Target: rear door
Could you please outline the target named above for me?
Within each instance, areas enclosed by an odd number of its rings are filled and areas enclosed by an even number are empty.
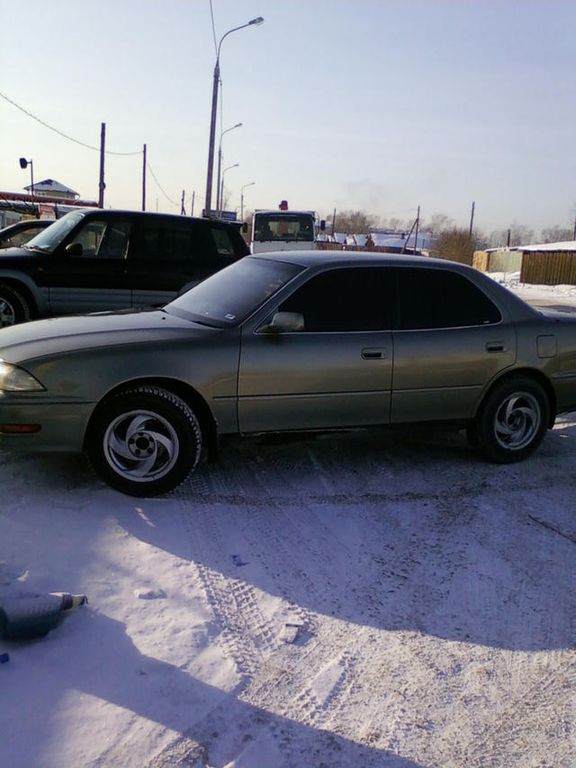
[[[512,365],[516,358],[516,334],[503,309],[499,308],[471,280],[460,274],[440,268],[397,267],[397,327],[394,333],[394,349],[395,357],[391,417],[392,423],[440,420],[466,420],[473,416],[480,397],[487,383],[502,370]]]

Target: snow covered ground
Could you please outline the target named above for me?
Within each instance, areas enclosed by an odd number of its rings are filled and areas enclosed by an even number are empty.
[[[0,596],[66,591],[87,593],[90,603],[71,614],[44,639],[25,643],[0,643],[11,659],[0,667],[0,766],[8,768],[353,768],[573,768],[576,764],[576,579],[576,413],[561,419],[531,461],[502,467],[486,463],[468,447],[463,435],[360,433],[289,439],[258,438],[225,444],[219,464],[205,465],[172,496],[147,501],[121,496],[100,483],[80,457],[0,455]],[[576,305],[568,291],[515,287],[537,301]]]

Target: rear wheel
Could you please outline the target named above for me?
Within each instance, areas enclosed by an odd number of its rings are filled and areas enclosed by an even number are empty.
[[[528,377],[517,376],[506,380],[497,385],[488,396],[482,408],[478,419],[476,432],[482,448],[489,458],[499,463],[510,463],[523,460],[535,451],[541,442],[548,428],[550,409],[548,398],[542,386],[536,381]]]
[[[202,446],[202,434],[197,418],[187,403],[169,391],[153,386],[140,386],[117,395],[99,408],[90,426],[86,448],[95,469],[105,482],[121,492],[138,497],[153,496],[169,492],[181,483],[196,466],[200,457]]]
[[[30,319],[31,315],[29,304],[21,293],[13,287],[5,285],[0,285],[0,327],[10,326]]]

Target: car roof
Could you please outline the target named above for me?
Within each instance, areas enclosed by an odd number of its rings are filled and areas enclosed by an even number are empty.
[[[324,249],[320,250],[305,250],[261,252],[252,254],[250,258],[257,258],[288,262],[307,267],[332,264],[336,266],[346,264],[359,265],[372,265],[377,264],[393,266],[399,265],[406,266],[434,266],[465,271],[472,269],[471,267],[452,261],[424,256],[348,250],[344,251],[338,250]]]
[[[227,227],[236,224],[235,228],[239,227],[237,223],[224,221],[219,219],[212,219],[200,217],[193,217],[184,215],[144,211],[138,211],[123,209],[80,208],[77,210],[85,215],[98,216],[106,216],[115,217],[130,216],[130,217],[167,219],[180,221],[184,220],[191,221],[205,225],[213,225]]]

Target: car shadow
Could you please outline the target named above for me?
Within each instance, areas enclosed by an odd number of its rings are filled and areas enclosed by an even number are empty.
[[[111,705],[174,731],[177,736],[161,755],[160,765],[177,764],[168,761],[171,751],[182,757],[182,750],[187,748],[192,756],[204,756],[212,768],[223,768],[242,755],[249,761],[249,748],[257,751],[265,746],[277,768],[290,768],[297,764],[312,766],[329,764],[335,768],[382,766],[393,768],[419,768],[418,764],[383,750],[361,745],[333,733],[308,726],[243,702],[235,690],[228,692],[198,680],[186,670],[143,654],[127,634],[123,624],[88,607],[67,619],[64,624],[38,642],[3,644],[14,658],[12,673],[17,676],[18,693],[0,715],[3,736],[0,742],[0,764],[13,767],[55,764],[58,754],[66,754],[60,746],[46,753],[46,746],[54,742],[55,714],[61,711],[72,690],[95,699],[88,711],[97,730],[99,714],[110,718],[107,708]],[[98,765],[126,765],[122,757],[131,745],[112,742],[106,751],[98,755]],[[9,691],[11,681],[9,675],[2,684]],[[23,738],[23,725],[32,738]],[[66,744],[66,733],[57,738]]]
[[[571,588],[574,526],[569,500],[573,495],[576,460],[576,427],[569,424],[550,433],[536,455],[521,464],[497,465],[486,462],[468,447],[462,435],[414,432],[409,434],[353,433],[302,439],[254,438],[224,446],[220,463],[205,465],[169,498],[125,505],[119,523],[141,539],[219,573],[229,580],[241,580],[308,611],[388,631],[415,631],[444,639],[516,650],[536,650],[571,647],[574,610]],[[174,522],[166,518],[179,513],[190,535],[174,537]],[[146,524],[134,508],[141,509],[154,525]]]

